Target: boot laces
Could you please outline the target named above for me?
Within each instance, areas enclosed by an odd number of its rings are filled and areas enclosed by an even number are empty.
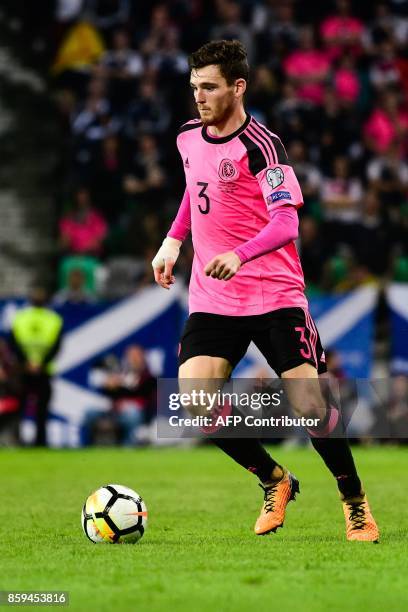
[[[366,522],[366,518],[364,506],[364,501],[358,502],[346,502],[349,509],[349,519],[353,526],[353,529],[364,529]]]
[[[274,505],[276,501],[275,497],[277,492],[277,486],[279,481],[265,487],[261,484],[258,485],[263,489],[264,493],[264,510],[266,513],[273,512],[274,508]]]

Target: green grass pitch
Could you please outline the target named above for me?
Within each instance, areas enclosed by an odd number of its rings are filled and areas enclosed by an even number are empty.
[[[256,478],[248,474],[213,447],[194,449],[150,449],[140,450],[98,449],[86,451],[4,450],[0,452],[1,503],[0,508],[0,590],[67,590],[70,594],[69,610],[174,612],[191,610],[199,612],[213,610],[223,612],[293,610],[316,612],[327,610],[401,611],[408,609],[407,565],[408,519],[407,507],[408,453],[406,449],[389,447],[356,449],[355,454],[371,505],[381,530],[380,545],[345,541],[343,517],[334,482],[316,454],[310,449],[293,450],[273,449],[273,454],[297,475],[301,483],[301,493],[296,502],[289,505],[284,529],[265,537],[256,537],[252,530],[262,499]],[[145,498],[149,512],[149,526],[143,538],[137,545],[94,545],[82,534],[80,512],[86,496],[95,489],[110,482],[123,484],[135,489]]]

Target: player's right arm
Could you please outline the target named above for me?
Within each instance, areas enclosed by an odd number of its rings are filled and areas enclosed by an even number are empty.
[[[175,282],[175,278],[173,274],[173,269],[178,257],[182,243],[187,236],[191,228],[191,222],[190,199],[187,187],[177,214],[167,235],[152,262],[154,274],[155,282],[164,288],[169,289],[171,285]]]

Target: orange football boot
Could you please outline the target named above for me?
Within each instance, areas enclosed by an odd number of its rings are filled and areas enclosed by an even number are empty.
[[[284,522],[286,507],[290,500],[295,500],[296,493],[300,493],[299,482],[291,473],[284,469],[284,475],[280,480],[274,481],[265,485],[259,485],[264,491],[264,502],[259,516],[256,522],[254,530],[257,535],[264,535],[272,532],[276,532],[277,527],[282,527]]]
[[[346,536],[349,541],[368,541],[378,543],[379,539],[379,530],[370,510],[366,495],[364,495],[362,499],[358,498],[351,498],[342,500],[346,524]]]

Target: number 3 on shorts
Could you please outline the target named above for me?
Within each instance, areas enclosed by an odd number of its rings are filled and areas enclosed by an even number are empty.
[[[312,356],[312,351],[309,343],[306,337],[305,336],[305,327],[295,327],[295,331],[299,333],[300,335],[300,342],[305,345],[306,349],[302,348],[300,350],[300,354],[306,359],[310,359]]]

